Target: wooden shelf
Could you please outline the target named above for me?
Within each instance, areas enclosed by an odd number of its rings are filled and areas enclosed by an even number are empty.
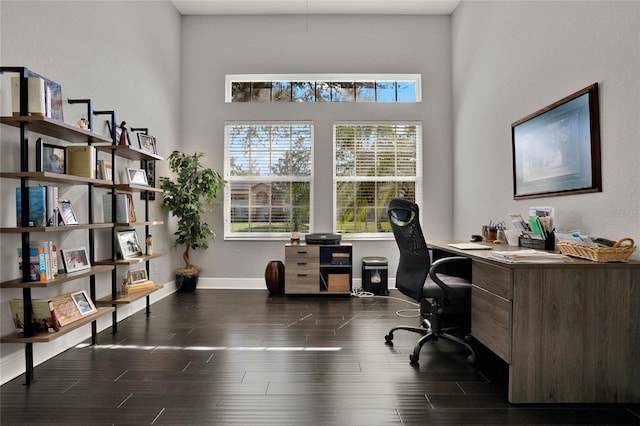
[[[64,140],[73,143],[111,143],[111,138],[87,130],[81,129],[58,120],[40,116],[4,116],[0,118],[0,122],[15,127],[19,127],[23,123],[28,124],[29,130],[40,134]]]
[[[21,278],[0,283],[0,288],[44,288],[59,285],[63,283],[109,271],[114,270],[114,265],[96,265],[89,269],[71,273],[59,273],[58,277],[51,280],[43,281],[35,281],[23,282]]]
[[[96,265],[129,265],[146,262],[148,260],[160,257],[164,254],[161,253],[155,253],[151,255],[143,255],[132,258],[112,260],[113,259],[107,259],[96,261]]]
[[[115,224],[111,223],[95,223],[91,224],[66,225],[58,226],[36,227],[26,227],[4,228],[0,228],[0,233],[21,233],[25,232],[32,233],[63,232],[63,231],[84,230],[90,229],[113,228]]]
[[[165,221],[137,221],[133,222],[124,222],[114,223],[113,225],[116,227],[123,227],[144,226],[152,226],[163,225]]]
[[[136,147],[129,145],[126,146],[122,145],[95,145],[96,149],[103,152],[109,152],[115,151],[115,154],[120,157],[126,158],[130,160],[162,161],[163,157],[153,154]]]
[[[116,190],[120,191],[129,192],[155,192],[159,193],[162,192],[162,189],[154,187],[144,185],[128,184],[116,184],[115,186]]]
[[[153,290],[143,291],[132,293],[125,297],[121,297],[116,299],[112,299],[111,296],[104,297],[99,299],[95,301],[96,306],[107,306],[123,304],[129,304],[137,300],[141,299],[154,292],[164,287],[161,285],[155,285],[155,287]]]
[[[99,307],[95,313],[83,317],[72,323],[60,328],[59,332],[45,333],[39,333],[27,338],[23,337],[23,333],[18,332],[5,336],[0,339],[0,343],[45,343],[50,342],[64,335],[94,321],[99,317],[112,312],[116,309],[112,307]]]
[[[99,187],[108,187],[114,185],[109,181],[99,179],[95,179],[79,176],[47,172],[0,172],[0,178],[12,178],[14,179],[27,178],[38,181],[74,184],[93,184]]]

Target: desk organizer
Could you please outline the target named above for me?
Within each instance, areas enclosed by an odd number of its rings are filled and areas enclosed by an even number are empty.
[[[627,262],[630,256],[635,250],[634,240],[630,238],[624,238],[616,242],[613,247],[598,247],[590,246],[568,242],[558,242],[557,245],[561,253],[574,257],[582,258],[598,262]]]

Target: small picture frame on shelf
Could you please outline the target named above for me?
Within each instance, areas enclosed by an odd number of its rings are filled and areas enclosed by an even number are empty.
[[[96,312],[97,310],[91,299],[88,295],[86,290],[81,290],[71,294],[71,297],[79,312],[83,316]]]
[[[49,172],[53,173],[64,174],[66,170],[65,164],[66,166],[65,147],[46,143],[39,137],[36,142],[36,171],[43,172]]]
[[[157,154],[156,142],[156,138],[152,136],[142,133],[137,133],[138,140],[140,149],[151,154]]]
[[[113,169],[112,162],[107,160],[99,160],[98,163],[98,167],[100,171],[101,177],[101,179],[108,181],[113,181]]]
[[[61,218],[64,225],[76,225],[79,223],[76,216],[70,201],[68,200],[60,199],[58,202],[58,209]]]
[[[145,268],[139,268],[141,269],[137,269],[129,270],[127,276],[130,283],[133,284],[142,283],[148,281],[148,276],[147,272]]]
[[[107,127],[109,136],[113,139],[115,139],[115,144],[118,145],[122,140],[122,125],[116,125],[115,132],[115,136],[112,128],[110,120],[106,120]],[[125,145],[130,145],[129,135],[128,131],[125,126]],[[121,122],[124,123],[126,122]]]
[[[136,231],[133,228],[128,230],[117,231],[118,246],[123,259],[128,259],[137,257],[142,255],[142,251],[141,246],[138,239]]]
[[[70,273],[91,268],[87,251],[85,247],[79,247],[81,248],[65,249],[61,249],[61,253],[64,267],[66,273]]]
[[[138,185],[149,186],[147,178],[146,170],[142,169],[126,168],[126,175],[129,184]]]

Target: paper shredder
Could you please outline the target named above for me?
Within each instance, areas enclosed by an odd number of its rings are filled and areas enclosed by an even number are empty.
[[[362,257],[362,285],[363,291],[369,292],[378,295],[388,295],[388,261],[386,257],[371,256],[371,257]]]

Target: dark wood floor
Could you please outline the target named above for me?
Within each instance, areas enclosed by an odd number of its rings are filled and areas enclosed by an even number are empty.
[[[484,424],[499,425],[640,424],[640,405],[511,405],[506,400],[505,365],[482,350],[475,366],[467,364],[462,348],[443,340],[424,346],[419,368],[412,367],[407,360],[417,336],[406,332],[396,332],[393,347],[384,344],[384,336],[390,327],[400,323],[417,324],[417,319],[400,319],[395,312],[412,306],[396,299],[343,297],[335,298],[270,296],[267,291],[198,290],[194,293],[172,295],[153,305],[150,320],[141,312],[121,322],[115,335],[109,330],[100,333],[98,346],[77,346],[35,368],[36,383],[26,387],[22,376],[0,387],[1,425],[190,425],[261,424],[288,425],[446,425]]]

